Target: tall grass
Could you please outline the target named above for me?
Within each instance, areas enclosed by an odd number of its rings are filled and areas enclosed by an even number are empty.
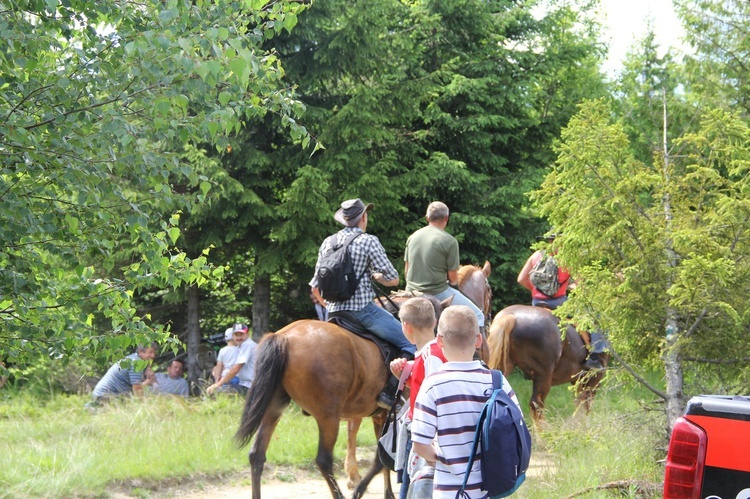
[[[238,426],[243,401],[236,397],[184,401],[180,399],[157,397],[121,400],[91,412],[84,407],[87,397],[58,395],[43,399],[20,393],[6,394],[0,402],[0,447],[10,451],[0,452],[0,497],[106,496],[114,487],[156,488],[159,482],[170,479],[196,479],[248,470],[247,449],[237,450],[232,437]],[[597,396],[593,411],[588,417],[574,414],[573,395],[564,387],[554,387],[548,398],[547,423],[534,429],[534,460],[542,462],[518,494],[519,498],[564,497],[587,488],[618,480],[638,479],[660,482],[661,469],[655,462],[661,457],[662,413],[645,411],[643,404],[651,399],[643,389],[621,384],[614,377]],[[278,425],[268,450],[268,464],[313,469],[318,440],[316,423],[292,405]],[[528,404],[532,384],[515,375],[510,380],[524,406]],[[375,440],[369,420],[365,420],[358,436],[358,446],[374,446]],[[346,442],[346,428],[343,422],[335,451],[340,477]],[[612,497],[602,490],[580,497]]]

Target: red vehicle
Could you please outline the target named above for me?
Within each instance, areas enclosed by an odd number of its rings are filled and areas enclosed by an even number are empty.
[[[668,499],[750,499],[750,397],[739,397],[702,395],[694,397],[688,402],[685,415],[677,420],[672,431],[667,458],[663,498]]]

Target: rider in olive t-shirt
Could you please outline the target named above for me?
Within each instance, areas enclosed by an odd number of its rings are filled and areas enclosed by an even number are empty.
[[[453,296],[452,305],[464,305],[469,307],[476,316],[480,329],[485,326],[485,318],[483,312],[468,298],[458,290],[459,246],[457,240],[445,231],[449,217],[449,209],[444,203],[437,201],[430,203],[427,209],[426,217],[428,225],[416,231],[407,239],[405,252],[406,290],[430,294],[441,301]]]

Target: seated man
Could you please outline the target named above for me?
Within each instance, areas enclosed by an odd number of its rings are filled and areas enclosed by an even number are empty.
[[[94,388],[92,395],[95,403],[99,402],[113,396],[124,394],[132,394],[143,395],[144,372],[145,368],[143,367],[138,368],[136,364],[137,360],[149,361],[153,360],[157,346],[155,342],[150,345],[148,346],[139,345],[136,352],[115,363],[99,381]],[[128,361],[128,367],[122,367],[121,363],[126,360]]]
[[[372,204],[366,205],[358,198],[344,201],[333,218],[345,227],[324,241],[320,247],[314,275],[309,284],[316,299],[321,303],[325,303],[329,314],[345,311],[355,318],[363,327],[383,340],[391,343],[397,347],[404,357],[413,358],[416,348],[403,334],[400,322],[389,312],[373,304],[376,295],[372,289],[371,279],[387,286],[397,286],[399,281],[398,273],[388,258],[382,245],[377,237],[366,233],[368,221],[368,211],[373,208]],[[355,293],[346,301],[333,301],[326,298],[325,293],[321,294],[318,277],[321,261],[331,250],[333,246],[342,244],[351,239],[348,249],[352,262],[354,272],[359,278]],[[391,407],[398,380],[391,375],[389,384],[378,398],[378,406],[385,408]]]
[[[234,364],[226,369],[219,380],[207,388],[207,394],[212,395],[216,390],[225,391],[231,391],[244,396],[251,385],[254,378],[255,352],[257,345],[252,339],[248,338],[249,329],[247,325],[241,323],[237,323],[232,327],[233,339],[238,349]]]
[[[217,358],[217,362],[212,371],[212,375],[214,382],[219,381],[228,371],[231,367],[235,364],[239,349],[233,338],[233,327],[230,327],[225,330],[225,337],[226,345],[220,349]],[[229,384],[238,384],[240,378],[236,377]]]
[[[176,395],[184,397],[188,397],[189,393],[189,386],[187,380],[183,377],[184,369],[183,361],[179,359],[173,359],[167,367],[166,373],[156,373],[152,383],[148,381],[143,383],[149,385],[151,390],[156,393],[166,395]]]

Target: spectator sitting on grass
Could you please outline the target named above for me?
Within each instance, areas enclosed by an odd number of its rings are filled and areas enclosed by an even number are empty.
[[[167,367],[166,373],[156,373],[153,382],[145,382],[154,393],[165,395],[176,395],[184,397],[188,397],[189,393],[189,386],[187,380],[183,377],[184,369],[184,364],[182,360],[178,359],[173,359]]]
[[[254,377],[255,351],[257,345],[253,340],[248,338],[249,327],[244,324],[238,323],[232,327],[234,343],[238,345],[238,351],[235,363],[219,380],[207,388],[207,394],[212,395],[216,390],[235,392],[244,396],[250,387]],[[232,384],[235,377],[239,378],[238,384]]]
[[[226,346],[222,347],[219,352],[217,358],[217,363],[212,370],[212,375],[214,382],[218,382],[222,377],[226,375],[230,368],[234,366],[239,352],[239,345],[234,341],[233,334],[233,327],[230,327],[225,330],[225,336]],[[234,385],[239,384],[239,377],[235,376],[229,383],[229,385]]]
[[[137,351],[112,365],[105,375],[99,380],[92,393],[94,404],[109,398],[123,394],[132,394],[143,395],[144,371],[144,367],[138,369],[136,365],[138,360],[150,361],[154,358],[157,346],[156,342],[147,346],[139,345]],[[120,365],[126,360],[129,361],[128,366],[124,367]]]

